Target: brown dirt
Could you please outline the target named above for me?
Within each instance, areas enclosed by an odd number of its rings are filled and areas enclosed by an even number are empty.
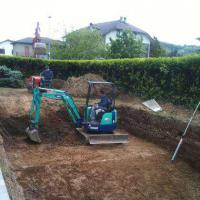
[[[99,75],[89,73],[79,77],[71,77],[66,80],[68,81],[65,81],[65,85],[64,86],[67,91],[73,96],[80,97],[85,97],[87,95],[88,87],[88,81],[106,81]]]
[[[18,183],[22,186],[26,199],[35,199],[39,200],[43,199],[54,200],[68,199],[73,200],[81,199],[86,200],[112,200],[153,199],[158,200],[162,199],[169,200],[187,199],[196,200],[200,199],[200,173],[196,171],[185,162],[179,159],[173,164],[170,161],[170,155],[168,151],[163,148],[134,136],[139,134],[143,127],[146,132],[157,134],[157,130],[170,130],[177,125],[175,123],[170,127],[171,122],[159,125],[159,116],[144,114],[145,109],[137,112],[132,102],[129,108],[123,107],[121,101],[117,102],[120,107],[120,127],[126,128],[130,132],[128,145],[104,145],[90,146],[83,144],[80,137],[76,134],[69,118],[64,115],[62,105],[55,102],[46,101],[42,104],[40,130],[41,135],[43,142],[40,146],[29,142],[24,134],[24,130],[27,124],[27,114],[31,99],[31,95],[22,90],[9,90],[0,91],[0,114],[1,130],[3,130],[4,144],[8,159],[11,164],[11,170],[16,175]],[[191,132],[190,137],[199,139],[196,133]],[[82,100],[74,100],[82,105]],[[141,129],[131,129],[135,126]],[[164,117],[160,120],[167,120]]]
[[[158,144],[158,145],[167,149],[171,152],[171,156],[175,149],[187,124],[186,122],[170,117],[162,116],[154,114],[141,110],[124,106],[121,106],[119,109],[120,116],[126,116],[126,118],[120,120],[120,127],[125,127],[126,131],[134,134],[134,135],[152,142]],[[183,144],[179,151],[178,156],[190,163],[190,165],[200,170],[200,138],[199,131],[200,133],[200,128],[199,124],[194,123],[188,130],[187,135],[184,139]]]

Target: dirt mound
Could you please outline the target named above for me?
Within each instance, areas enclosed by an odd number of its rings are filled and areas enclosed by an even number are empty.
[[[105,81],[101,76],[96,74],[89,73],[79,77],[71,77],[66,80],[68,81],[65,81],[65,88],[72,96],[81,97],[85,97],[87,94],[88,87],[88,83],[87,83],[89,80],[94,81]]]

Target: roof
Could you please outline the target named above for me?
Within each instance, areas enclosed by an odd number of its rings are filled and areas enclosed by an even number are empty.
[[[28,44],[32,45],[33,42],[33,38],[32,37],[29,37],[25,38],[18,40],[12,42],[12,44]],[[45,37],[41,37],[41,42],[46,43],[46,44],[55,42],[59,43],[62,41],[56,40],[55,40]]]
[[[6,42],[14,42],[12,40],[6,39],[8,40],[1,41],[0,44]]]
[[[121,19],[119,20],[118,20],[107,22],[94,24],[90,23],[90,25],[92,28],[96,28],[97,29],[103,34],[101,35],[105,35],[109,33],[114,30],[123,30],[127,29],[131,30],[135,33],[138,33],[143,34],[150,38],[151,40],[151,36],[148,33],[137,27],[132,25]]]

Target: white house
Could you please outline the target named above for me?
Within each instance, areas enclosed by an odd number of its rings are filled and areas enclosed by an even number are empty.
[[[93,28],[99,30],[101,33],[105,38],[105,42],[108,43],[110,42],[110,38],[114,40],[116,37],[117,33],[123,30],[128,30],[126,29],[133,31],[137,38],[141,37],[143,39],[143,43],[146,44],[150,44],[150,43],[152,39],[150,35],[146,32],[126,22],[126,18],[124,17],[120,17],[120,19],[118,20],[108,22],[98,23],[96,24],[90,23],[90,26],[88,27]]]
[[[118,33],[123,30],[131,30],[135,34],[137,38],[142,38],[143,43],[147,48],[147,56],[149,56],[150,45],[152,40],[151,36],[146,32],[137,27],[130,24],[126,22],[126,18],[124,17],[120,17],[120,19],[118,20],[106,22],[100,23],[95,24],[91,23],[90,24],[87,28],[99,30],[102,35],[104,36],[106,45],[107,44],[110,43],[110,39],[116,40],[117,33]]]
[[[0,42],[0,55],[12,55],[13,47],[12,42],[14,42],[10,40],[7,40]]]

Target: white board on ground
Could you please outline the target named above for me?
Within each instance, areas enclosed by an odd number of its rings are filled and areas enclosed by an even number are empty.
[[[147,101],[146,101],[142,103],[144,105],[155,112],[163,111],[162,110],[162,109],[159,104],[154,100],[156,99],[152,99]]]
[[[10,200],[7,190],[4,180],[4,179],[0,168],[0,200]]]

